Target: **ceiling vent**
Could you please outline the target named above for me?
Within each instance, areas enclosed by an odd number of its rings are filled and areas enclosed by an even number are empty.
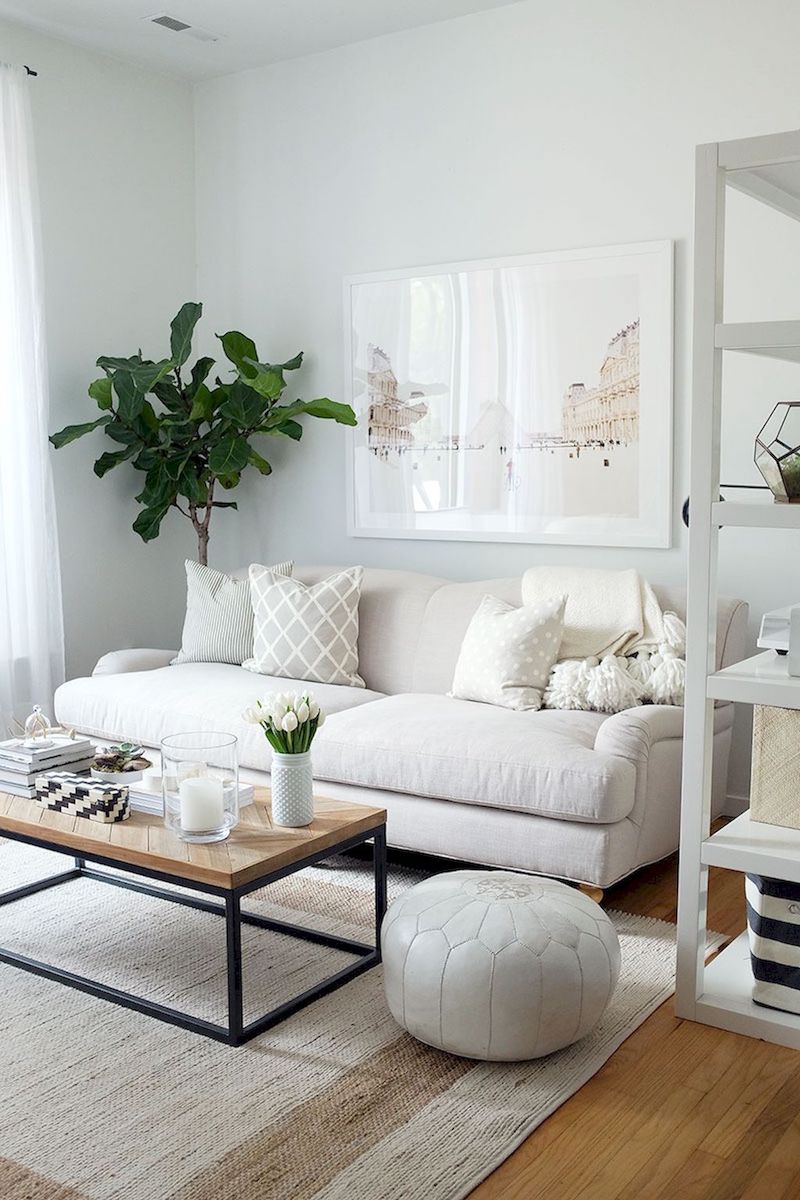
[[[205,42],[214,42],[220,40],[221,35],[216,34],[197,26],[193,26],[179,19],[167,14],[157,14],[143,19],[147,21],[174,32]]]

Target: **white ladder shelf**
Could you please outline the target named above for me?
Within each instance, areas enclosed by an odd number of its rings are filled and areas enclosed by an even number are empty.
[[[800,320],[732,324],[723,322],[725,205],[726,187],[733,187],[795,219],[800,219],[800,131],[698,146],[696,153],[692,431],[687,628],[687,669],[678,916],[677,1016],[800,1049],[800,1017],[758,1006],[751,999],[752,979],[746,933],[741,935],[706,966],[708,869],[713,865],[800,882],[800,832],[752,822],[746,813],[711,835],[711,789],[714,703],[716,699],[800,709],[800,679],[788,676],[786,660],[769,651],[716,672],[715,667],[718,539],[720,527],[800,529],[800,505],[719,502],[722,355],[731,352],[754,354],[800,363]]]

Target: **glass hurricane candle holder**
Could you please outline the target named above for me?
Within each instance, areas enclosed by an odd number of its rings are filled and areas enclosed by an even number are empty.
[[[218,732],[190,732],[170,735],[161,741],[163,810],[165,825],[183,841],[194,843],[209,843],[225,839],[239,821],[238,758],[238,742],[234,735]]]

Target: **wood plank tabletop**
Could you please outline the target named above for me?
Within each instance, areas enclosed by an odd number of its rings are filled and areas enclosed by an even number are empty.
[[[35,800],[13,796],[0,790],[0,838],[4,831],[29,835],[58,848],[67,848],[76,855],[95,852],[120,863],[155,870],[185,880],[205,883],[231,889],[302,860],[349,838],[370,831],[386,821],[385,810],[315,796],[315,818],[310,825],[296,830],[272,825],[269,789],[256,787],[254,803],[241,808],[240,822],[225,841],[209,844],[185,843],[165,827],[161,816],[135,812],[124,822],[104,824],[42,808]]]

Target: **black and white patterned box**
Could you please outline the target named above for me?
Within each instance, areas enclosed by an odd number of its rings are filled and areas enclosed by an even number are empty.
[[[67,772],[50,772],[36,776],[36,803],[45,808],[103,823],[112,823],[128,819],[130,814],[128,786],[102,782]]]

